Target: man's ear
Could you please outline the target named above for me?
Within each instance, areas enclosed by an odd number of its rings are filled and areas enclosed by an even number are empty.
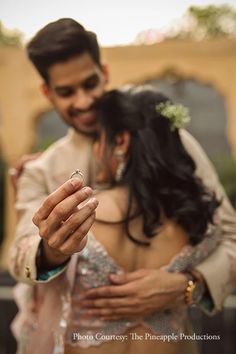
[[[103,73],[105,80],[106,83],[109,83],[110,76],[109,67],[107,63],[101,65],[101,69]]]
[[[128,155],[127,154],[129,150],[130,144],[130,133],[128,131],[124,131],[124,132],[118,134],[115,139],[116,143],[115,148],[115,152],[120,151],[118,152],[123,152],[124,155]]]
[[[48,85],[44,82],[43,84],[42,82],[40,89],[43,95],[52,103],[53,103],[52,101],[52,97],[50,89]]]

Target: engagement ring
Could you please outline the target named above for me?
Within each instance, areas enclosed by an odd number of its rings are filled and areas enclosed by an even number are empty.
[[[77,169],[71,174],[70,179],[73,178],[79,178],[83,180],[84,180],[83,173],[78,169]]]

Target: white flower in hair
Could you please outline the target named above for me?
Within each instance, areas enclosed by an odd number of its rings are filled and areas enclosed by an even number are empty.
[[[181,104],[173,104],[169,101],[165,102],[163,102],[157,105],[156,108],[157,112],[158,112],[163,116],[170,120],[171,127],[172,132],[173,130],[185,127],[187,123],[189,123],[190,120],[189,111],[186,107]]]

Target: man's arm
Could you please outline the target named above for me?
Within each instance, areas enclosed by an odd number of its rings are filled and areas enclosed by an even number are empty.
[[[214,304],[213,313],[218,310],[222,309],[223,303],[225,299],[236,287],[236,213],[229,201],[212,164],[199,144],[188,132],[182,131],[181,137],[186,149],[195,161],[197,169],[196,172],[197,176],[201,178],[205,186],[216,193],[217,198],[222,201],[219,212],[222,226],[222,237],[219,245],[214,252],[196,267],[196,270],[203,276]]]
[[[72,254],[80,251],[86,245],[86,235],[94,220],[94,213],[97,206],[97,202],[95,198],[90,198],[92,192],[91,188],[82,188],[82,181],[74,178],[66,182],[54,192],[47,197],[44,177],[41,171],[34,168],[25,168],[18,182],[18,189],[17,208],[19,216],[19,221],[17,227],[16,237],[12,245],[10,252],[10,260],[9,264],[11,273],[16,279],[24,282],[31,283],[37,281],[38,273],[57,268],[68,260]],[[84,201],[89,198],[82,207],[76,208]],[[52,278],[61,273],[64,269],[60,269]]]

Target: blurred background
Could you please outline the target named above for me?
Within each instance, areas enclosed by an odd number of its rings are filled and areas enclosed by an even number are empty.
[[[235,163],[236,149],[236,0],[227,1],[189,0],[141,0],[117,1],[103,0],[95,1],[69,0],[65,1],[57,0],[35,2],[30,0],[0,0],[0,7],[0,354],[15,354],[15,343],[10,332],[9,325],[17,310],[12,298],[12,287],[14,283],[7,271],[8,249],[14,234],[16,216],[14,212],[14,195],[8,177],[8,168],[24,154],[44,149],[66,133],[67,128],[39,92],[40,78],[28,61],[24,49],[25,43],[44,25],[61,17],[72,17],[90,30],[96,33],[101,46],[103,60],[109,64],[111,76],[110,87],[134,84],[148,83],[157,87],[175,101],[182,103],[189,108],[192,119],[187,129],[194,135],[206,151],[217,171],[232,204],[236,207],[236,167]],[[213,352],[230,354],[235,352],[236,344],[234,333],[236,326],[236,300],[234,294],[227,299],[223,312],[213,318],[208,318],[195,309],[192,312],[196,333],[220,334],[221,338],[220,342],[206,341],[199,343],[201,353]]]

